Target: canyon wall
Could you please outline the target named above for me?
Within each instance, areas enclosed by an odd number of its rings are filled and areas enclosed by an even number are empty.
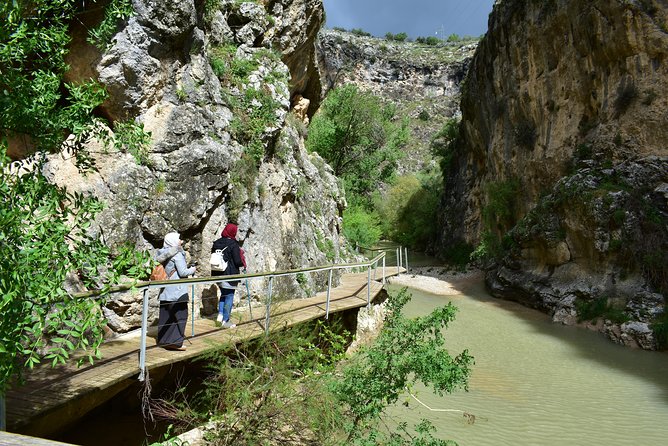
[[[489,31],[478,47],[463,88],[460,140],[446,176],[446,194],[443,200],[441,249],[464,242],[495,259],[486,263],[488,287],[495,296],[516,300],[552,314],[555,321],[577,324],[590,309],[597,307],[601,317],[596,327],[618,342],[652,349],[662,344],[656,328],[665,318],[665,296],[668,291],[668,69],[668,1],[627,1],[615,0],[503,0],[496,3],[489,19]]]
[[[149,251],[161,246],[165,233],[178,230],[199,276],[210,276],[208,261],[211,245],[227,222],[239,223],[239,239],[247,254],[249,272],[283,270],[331,263],[350,256],[341,234],[340,213],[345,206],[344,196],[332,171],[318,155],[307,153],[304,146],[304,114],[297,116],[291,111],[294,98],[318,105],[322,89],[316,65],[315,39],[325,17],[321,0],[273,0],[241,3],[233,0],[164,2],[133,0],[135,14],[121,26],[105,51],[99,51],[86,41],[87,30],[100,20],[100,13],[80,14],[80,25],[73,24],[69,80],[92,77],[104,84],[110,97],[96,113],[105,118],[117,135],[124,122],[142,125],[150,134],[150,144],[140,153],[125,150],[123,146],[92,141],[87,146],[95,167],[82,174],[66,153],[51,157],[46,174],[55,183],[98,197],[105,205],[93,229],[114,252],[126,244]],[[103,309],[114,332],[125,332],[140,325],[141,297],[129,292],[115,298]],[[295,276],[274,281],[274,295],[285,298],[304,297],[328,281],[325,273],[308,275],[297,282]],[[215,286],[195,289],[197,315],[216,312]],[[267,293],[264,280],[251,280],[251,294],[260,298]]]

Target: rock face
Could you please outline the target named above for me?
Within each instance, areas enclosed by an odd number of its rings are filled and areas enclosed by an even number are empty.
[[[306,153],[298,119],[291,115],[290,106],[293,97],[304,97],[317,107],[321,88],[315,65],[315,39],[324,17],[321,1],[281,0],[242,3],[231,0],[215,2],[133,0],[135,15],[119,30],[106,52],[74,51],[71,76],[92,71],[106,87],[110,96],[100,112],[110,120],[118,134],[119,125],[130,118],[151,133],[151,145],[138,154],[92,141],[88,147],[95,163],[94,171],[82,176],[65,156],[52,157],[47,173],[56,183],[100,197],[106,207],[97,220],[97,231],[112,251],[126,242],[146,251],[159,247],[166,232],[179,231],[192,261],[197,264],[197,276],[210,276],[208,261],[211,244],[230,220],[239,223],[239,238],[247,254],[249,272],[290,269],[336,262],[345,253],[338,214],[346,205],[336,178],[318,155]],[[105,310],[113,330],[120,332],[136,328],[141,296],[127,293],[114,299]],[[310,275],[297,281],[294,276],[274,281],[274,295],[289,298],[304,296],[326,281],[326,276]],[[195,289],[197,313],[208,314],[217,308],[214,286]],[[265,294],[266,282],[258,279],[250,282],[251,294]],[[82,39],[75,39],[73,45],[87,46]]]
[[[552,313],[557,321],[574,324],[596,305],[604,322],[596,326],[617,342],[656,349],[658,340],[650,326],[661,321],[668,284],[668,195],[668,125],[668,63],[668,32],[666,28],[668,4],[659,1],[583,0],[553,0],[542,2],[498,0],[489,21],[489,31],[479,46],[466,79],[462,102],[461,144],[450,167],[444,200],[442,246],[462,240],[474,246],[484,239],[488,248],[498,240],[496,261],[491,264],[486,279],[492,293]]]
[[[473,42],[444,43],[438,46],[430,46],[409,42],[388,41],[334,30],[322,30],[319,35],[318,44],[319,65],[324,90],[328,90],[337,86],[353,83],[362,90],[368,91],[397,105],[397,116],[409,118],[413,138],[406,157],[399,166],[400,173],[417,171],[433,163],[429,148],[432,137],[443,125],[446,120],[458,114],[460,87],[477,44]]]

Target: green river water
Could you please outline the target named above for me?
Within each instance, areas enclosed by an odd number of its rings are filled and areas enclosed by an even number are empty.
[[[457,441],[460,446],[511,445],[589,445],[668,446],[668,353],[636,350],[617,345],[599,334],[585,329],[552,323],[547,315],[513,303],[492,298],[484,291],[483,284],[479,282],[459,295],[442,297],[411,289],[413,297],[404,312],[410,317],[422,315],[450,301],[459,308],[456,319],[446,331],[447,348],[453,356],[466,347],[475,359],[468,392],[460,391],[441,398],[419,387],[417,397],[433,409],[457,409],[475,415],[475,422],[471,424],[460,413],[428,411],[408,396],[409,409],[400,404],[389,409],[388,416],[413,424],[426,417],[437,427],[437,437]],[[390,286],[391,293],[399,288]]]

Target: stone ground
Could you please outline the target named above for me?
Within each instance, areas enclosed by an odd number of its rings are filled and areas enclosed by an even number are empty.
[[[482,271],[476,270],[457,271],[444,267],[419,267],[411,268],[409,273],[389,278],[388,282],[393,285],[406,286],[429,293],[443,296],[461,294],[463,290],[472,286],[482,282],[484,275]]]

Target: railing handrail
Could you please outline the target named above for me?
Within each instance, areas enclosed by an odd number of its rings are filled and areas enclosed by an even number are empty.
[[[223,281],[264,277],[269,277],[266,318],[265,325],[265,332],[269,333],[269,329],[272,299],[272,283],[274,277],[303,273],[311,273],[321,271],[331,271],[335,269],[362,267],[367,267],[367,306],[370,306],[370,272],[372,265],[378,265],[379,260],[383,259],[383,282],[384,280],[384,266],[385,252],[368,261],[342,264],[332,264],[325,266],[320,266],[280,271],[247,274],[229,275],[200,278],[190,278],[174,280],[140,282],[134,285],[122,289],[143,289],[142,316],[142,321],[140,342],[139,365],[140,372],[138,377],[139,381],[144,381],[146,374],[146,351],[147,319],[149,307],[148,300],[148,289],[179,285],[192,285],[193,291],[193,307],[194,305],[194,285],[199,284],[217,283]],[[328,289],[326,303],[326,317],[329,317],[329,307],[331,279],[328,283]],[[194,314],[190,323],[194,324]],[[194,325],[192,325],[192,332],[194,337]],[[251,308],[250,297],[249,295],[249,308]]]
[[[398,248],[404,248],[404,246],[400,243],[389,241],[387,242],[393,243],[396,245],[394,246],[382,247],[374,248],[361,245],[358,245],[358,248],[368,251],[392,251],[397,249]]]
[[[287,270],[219,276],[197,277],[174,280],[152,281],[140,281],[124,284],[115,285],[105,290],[96,290],[72,294],[73,298],[85,298],[98,296],[107,293],[113,293],[131,290],[141,290],[147,288],[157,288],[181,284],[189,284],[191,285],[217,283],[222,281],[239,280],[262,277],[275,277],[296,274],[303,272],[311,272],[326,271],[332,269],[342,269],[360,267],[368,267],[379,261],[386,255],[384,251],[369,261],[352,263],[326,265]]]

